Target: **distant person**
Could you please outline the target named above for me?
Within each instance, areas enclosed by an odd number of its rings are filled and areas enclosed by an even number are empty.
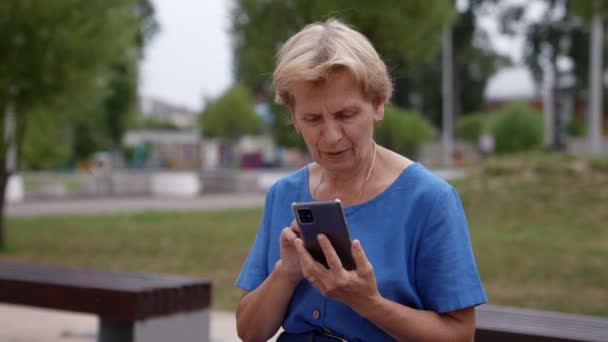
[[[244,341],[265,341],[283,327],[279,341],[387,341],[391,340],[442,341],[472,341],[475,327],[475,306],[487,301],[479,277],[470,243],[466,220],[459,198],[454,188],[420,164],[377,144],[373,138],[375,124],[380,124],[393,89],[386,67],[369,41],[361,34],[335,19],[309,25],[288,40],[280,50],[273,79],[278,101],[287,107],[295,130],[303,137],[313,162],[276,182],[268,191],[262,219],[255,240],[236,283],[244,291],[237,309],[238,334]],[[336,199],[341,199],[353,241],[352,252],[357,267],[356,271],[345,271],[328,240],[320,236],[319,241],[329,262],[329,270],[314,260],[304,247],[290,207],[291,202]]]

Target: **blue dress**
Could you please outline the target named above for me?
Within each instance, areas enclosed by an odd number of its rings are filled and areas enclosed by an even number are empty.
[[[460,200],[453,187],[420,164],[416,163],[406,168],[386,190],[367,202],[344,208],[351,238],[360,240],[363,248],[374,269],[378,288],[383,297],[412,308],[443,313],[481,304],[487,301],[478,273],[470,242],[466,220]],[[304,167],[277,181],[268,191],[262,219],[255,240],[236,282],[239,288],[251,291],[257,288],[268,276],[279,259],[279,237],[282,229],[290,225],[293,219],[290,203],[298,201],[312,201],[308,183],[308,168]],[[349,340],[359,341],[393,341],[390,336],[343,304],[323,296],[306,280],[302,280],[291,298],[283,324],[284,331],[296,333],[327,329]]]

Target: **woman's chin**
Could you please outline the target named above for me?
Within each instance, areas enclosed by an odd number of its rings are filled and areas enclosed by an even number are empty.
[[[352,170],[354,166],[352,160],[348,158],[338,159],[333,159],[325,158],[322,162],[318,163],[320,166],[328,172],[335,173],[344,172],[348,172],[348,170]]]

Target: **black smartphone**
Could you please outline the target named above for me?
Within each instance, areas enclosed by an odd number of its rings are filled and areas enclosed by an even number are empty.
[[[343,265],[346,270],[354,270],[356,267],[351,252],[351,242],[348,228],[340,200],[306,202],[296,202],[292,203],[292,209],[306,248],[314,259],[329,269],[328,265],[322,250],[318,242],[317,235],[321,233],[326,235],[334,248]]]

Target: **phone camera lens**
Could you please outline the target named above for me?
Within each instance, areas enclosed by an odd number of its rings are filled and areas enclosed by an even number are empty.
[[[313,222],[313,218],[312,211],[309,209],[301,209],[299,210],[298,211],[298,215],[301,223],[311,223]]]

